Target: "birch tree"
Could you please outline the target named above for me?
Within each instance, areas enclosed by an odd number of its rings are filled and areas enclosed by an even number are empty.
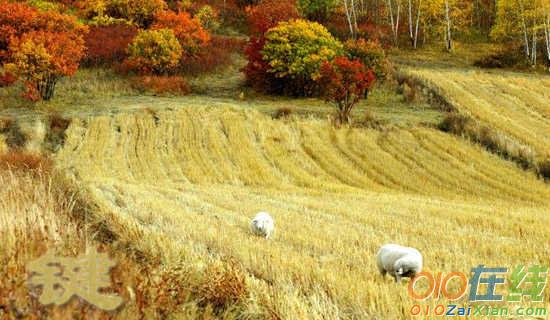
[[[401,0],[385,0],[386,5],[388,10],[389,20],[395,45],[398,46],[399,42],[399,28],[401,15]]]

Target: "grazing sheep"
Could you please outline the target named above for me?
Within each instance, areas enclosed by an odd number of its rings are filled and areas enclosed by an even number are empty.
[[[272,217],[268,213],[264,212],[259,212],[251,222],[250,228],[254,234],[262,236],[269,240],[274,231],[274,221]]]
[[[423,263],[422,256],[419,251],[413,248],[392,244],[386,244],[381,247],[377,254],[377,265],[383,277],[387,272],[394,277],[397,283],[400,283],[402,278],[405,277],[414,278],[417,273],[421,272]]]

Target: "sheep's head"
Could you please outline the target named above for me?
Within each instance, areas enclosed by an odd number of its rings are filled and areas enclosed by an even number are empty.
[[[414,261],[410,261],[407,259],[400,259],[396,261],[394,265],[394,269],[397,275],[401,277],[405,277],[414,278],[417,272],[418,267]]]

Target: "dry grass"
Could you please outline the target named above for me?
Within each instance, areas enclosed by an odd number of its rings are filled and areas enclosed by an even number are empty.
[[[473,265],[512,266],[519,263],[550,265],[550,234],[542,230],[550,221],[548,216],[550,189],[536,177],[470,143],[431,129],[386,130],[334,129],[324,121],[300,118],[278,121],[255,111],[194,107],[171,111],[139,112],[74,120],[67,132],[65,146],[56,156],[56,164],[74,175],[90,201],[97,206],[96,214],[128,248],[159,259],[163,269],[183,268],[181,287],[192,294],[186,297],[190,306],[186,312],[230,318],[331,319],[370,318],[397,319],[408,318],[408,310],[413,302],[407,295],[405,287],[384,280],[377,274],[374,259],[377,248],[387,241],[418,247],[425,257],[426,270],[468,272]],[[250,235],[247,227],[250,217],[260,210],[272,212],[278,228],[274,240],[266,241]],[[236,260],[245,278],[225,273]],[[225,288],[221,297],[216,294],[218,283]],[[549,305],[550,291],[547,287],[544,304]]]
[[[463,69],[444,69],[413,68],[407,69],[409,73],[438,90],[459,112],[468,115],[498,132],[509,137],[523,145],[530,147],[536,154],[539,160],[548,157],[550,150],[550,77],[542,75],[528,75],[506,72],[493,73]]]

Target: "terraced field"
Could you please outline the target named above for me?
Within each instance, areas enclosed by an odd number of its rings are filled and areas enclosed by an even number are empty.
[[[427,271],[468,271],[476,264],[506,266],[535,263],[550,265],[550,234],[542,231],[550,222],[548,203],[550,188],[535,176],[460,139],[426,128],[389,130],[333,129],[326,121],[311,119],[274,120],[256,111],[243,109],[186,107],[175,111],[144,111],[74,120],[67,132],[67,141],[55,159],[58,166],[74,175],[97,205],[98,214],[119,237],[144,252],[161,256],[167,266],[177,265],[195,272],[203,272],[209,264],[237,262],[246,273],[247,297],[230,308],[244,318],[325,319],[356,318],[400,319],[409,317],[409,309],[413,302],[407,295],[405,287],[380,278],[376,271],[374,256],[379,245],[389,241],[415,246],[423,252]],[[273,240],[268,241],[252,236],[247,229],[249,219],[259,210],[269,211],[275,217],[277,229]],[[547,287],[544,304],[550,304],[550,291]]]
[[[542,75],[538,76],[507,72],[491,73],[473,70],[461,69],[409,68],[408,72],[435,87],[457,107],[459,111],[469,114],[476,119],[505,134],[517,141],[532,148],[541,159],[550,157],[550,77]]]

